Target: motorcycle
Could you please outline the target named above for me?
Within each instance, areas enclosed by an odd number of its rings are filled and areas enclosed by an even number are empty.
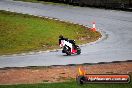
[[[65,45],[63,48],[62,53],[66,53],[68,55],[75,54],[79,55],[81,52],[81,50],[79,46],[76,46],[76,49],[74,49],[74,52],[71,52],[71,49],[67,46]]]
[[[73,40],[61,40],[60,47],[63,48],[62,51],[62,53],[66,53],[67,55],[76,54],[78,55],[81,54],[81,50],[79,46],[77,45],[75,45],[75,41]],[[71,49],[72,49],[72,50],[71,51]]]

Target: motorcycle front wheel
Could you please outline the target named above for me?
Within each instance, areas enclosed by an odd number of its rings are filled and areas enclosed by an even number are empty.
[[[78,46],[77,51],[77,55],[81,54],[81,50]]]

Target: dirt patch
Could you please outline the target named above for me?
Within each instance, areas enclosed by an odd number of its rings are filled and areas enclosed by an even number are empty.
[[[75,78],[78,73],[78,69],[79,65],[75,66],[58,66],[42,67],[36,67],[14,68],[10,68],[0,69],[0,84],[20,84],[35,83],[52,82],[57,82],[68,81],[69,79],[72,80],[70,79],[75,79]],[[87,65],[83,65],[83,66],[86,70],[88,75],[89,74],[116,74],[114,73],[119,74],[126,74],[130,72],[132,72],[132,62],[121,62],[119,63],[115,63],[103,64]]]

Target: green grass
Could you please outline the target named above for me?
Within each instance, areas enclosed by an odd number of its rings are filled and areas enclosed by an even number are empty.
[[[69,82],[59,83],[48,83],[34,84],[25,84],[11,85],[0,85],[0,88],[132,88],[132,83],[124,84],[107,84],[109,83],[105,84],[90,84],[78,85],[74,80],[73,82]]]
[[[69,23],[52,20],[47,19],[28,15],[25,15],[14,13],[2,11],[0,11],[0,55],[7,54],[19,53],[32,51],[47,50],[52,49],[59,48],[58,43],[58,36],[61,34],[71,39],[75,39],[79,45],[80,44],[86,43],[97,40],[101,36],[99,32],[93,32],[89,30],[84,30],[86,29],[85,27]]]

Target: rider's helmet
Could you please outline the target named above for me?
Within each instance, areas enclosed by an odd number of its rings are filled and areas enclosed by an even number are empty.
[[[59,37],[60,39],[64,38],[61,34]]]
[[[73,40],[74,43],[77,41]]]

